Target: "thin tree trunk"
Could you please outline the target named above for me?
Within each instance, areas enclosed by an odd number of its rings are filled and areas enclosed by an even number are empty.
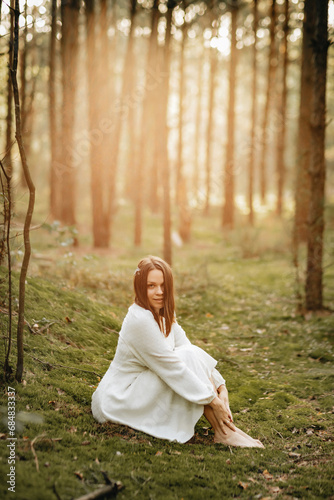
[[[191,217],[188,200],[187,185],[187,181],[184,174],[183,157],[183,133],[184,111],[185,81],[185,72],[184,68],[185,60],[184,56],[187,33],[185,21],[182,27],[182,40],[180,60],[180,74],[179,97],[179,138],[178,147],[177,170],[176,195],[176,202],[179,208],[179,232],[180,236],[184,242],[188,242],[190,239]]]
[[[75,212],[76,186],[76,166],[74,162],[73,154],[75,150],[74,145],[75,102],[77,83],[78,36],[78,25],[80,4],[79,0],[62,0],[61,7],[62,29],[61,47],[62,57],[62,72],[63,104],[62,109],[63,113],[62,128],[62,158],[63,168],[61,183],[62,188],[61,197],[61,218],[64,223],[68,225],[75,225],[76,221]]]
[[[0,243],[0,264],[1,266],[3,256],[7,253],[8,281],[8,336],[5,343],[4,379],[7,381],[12,372],[12,369],[9,363],[9,358],[11,349],[12,331],[12,269],[11,260],[10,237],[12,207],[11,196],[11,178],[7,173],[1,161],[0,164],[1,169],[0,174],[0,179],[4,203],[3,209],[4,213],[4,220],[3,237]],[[5,186],[3,182],[3,176],[6,182]]]
[[[149,137],[153,137],[153,145],[151,163],[148,170],[151,171],[149,187],[149,205],[152,213],[157,213],[159,206],[159,193],[158,174],[160,139],[158,123],[159,117],[161,113],[161,94],[162,82],[159,76],[161,65],[160,61],[163,61],[163,48],[158,46],[157,40],[158,32],[157,32],[159,16],[158,4],[158,0],[155,0],[152,11],[152,18],[150,42],[150,49],[152,52],[152,62],[150,65],[150,73],[153,73],[154,78],[154,82],[151,84],[153,88],[152,95],[149,105],[149,119],[148,123],[149,131]]]
[[[20,81],[20,100],[22,132],[23,136],[23,141],[26,148],[25,131],[27,119],[27,102],[26,98],[27,88],[27,74],[26,76],[27,58],[28,47],[27,40],[28,29],[27,16],[27,2],[25,2],[24,8],[24,12],[25,22],[23,31],[22,35],[23,41],[22,47],[20,53]],[[26,187],[25,179],[23,169],[21,171],[20,182],[22,187]],[[29,157],[26,150],[27,159]]]
[[[136,125],[137,117],[137,106],[134,93],[136,77],[136,66],[135,47],[135,43],[132,41],[130,54],[131,60],[128,65],[126,78],[128,82],[127,94],[130,98],[131,103],[128,107],[127,127],[128,147],[129,154],[128,155],[126,171],[126,181],[125,192],[128,198],[135,201],[136,195],[136,187],[133,182],[133,176],[136,175],[137,170],[136,166],[137,160],[137,123]],[[137,12],[137,1],[132,1],[131,16],[131,25],[134,25]]]
[[[99,84],[98,103],[98,111],[101,122],[105,119],[110,119],[110,113],[114,100],[114,79],[113,68],[111,65],[112,57],[108,34],[108,30],[111,19],[109,17],[107,0],[100,0],[100,10],[99,23],[100,27],[98,63],[98,80]],[[101,178],[103,202],[103,211],[100,222],[101,230],[101,246],[108,247],[110,238],[110,214],[108,211],[108,187],[105,181],[108,177],[109,163],[112,150],[112,142],[107,134],[103,133],[101,140],[101,152],[100,156],[101,160]]]
[[[6,171],[11,178],[12,174],[12,155],[11,151],[13,144],[12,119],[13,107],[13,92],[11,78],[11,62],[13,47],[14,14],[13,12],[14,4],[14,0],[10,0],[10,33],[8,50],[9,56],[8,78],[7,83],[7,106],[6,129],[6,142],[4,164]]]
[[[312,41],[314,37],[315,23],[315,0],[305,0],[304,5],[303,35],[300,92],[299,116],[297,146],[296,176],[295,193],[295,210],[294,233],[295,246],[298,247],[298,242],[307,240],[307,225],[309,209],[310,193],[310,179],[309,175],[310,159],[311,130],[310,125],[312,105]]]
[[[154,135],[154,129],[151,124],[154,120],[154,114],[149,112],[153,110],[149,103],[153,99],[157,84],[156,81],[152,87],[149,81],[150,77],[150,70],[156,67],[154,63],[156,56],[156,46],[157,42],[156,38],[152,38],[156,34],[158,15],[158,1],[155,0],[152,10],[152,26],[151,37],[149,43],[146,65],[146,74],[145,91],[140,129],[141,133],[139,152],[139,158],[136,164],[136,179],[135,202],[135,227],[134,242],[135,246],[140,246],[142,239],[142,221],[143,185],[143,181],[146,171],[146,161],[147,157],[146,153],[147,137]],[[154,165],[154,171],[156,171],[156,165]]]
[[[276,0],[272,0],[270,22],[270,43],[268,67],[267,78],[267,87],[265,105],[262,126],[262,147],[260,163],[260,189],[261,201],[264,205],[266,201],[267,187],[267,174],[266,170],[268,138],[268,130],[267,132],[270,107],[274,90],[273,88],[275,79],[276,67],[277,64],[275,52],[275,38],[276,16]]]
[[[279,121],[277,129],[277,150],[276,161],[277,183],[277,200],[276,211],[277,215],[281,216],[283,207],[283,199],[285,179],[286,170],[284,154],[285,154],[286,136],[286,116],[287,94],[287,81],[288,59],[288,45],[289,23],[289,1],[285,0],[285,12],[284,10],[285,19],[283,28],[284,34],[282,49],[283,57],[282,80],[282,86],[280,98],[278,100],[277,116]]]
[[[253,205],[254,185],[254,172],[255,150],[256,124],[257,98],[257,40],[258,18],[258,0],[254,0],[253,23],[254,41],[252,59],[252,99],[251,122],[251,138],[248,171],[248,194],[249,216],[249,224],[254,225],[254,209]]]
[[[29,198],[28,207],[25,219],[23,232],[24,244],[24,253],[19,282],[19,305],[17,331],[17,366],[15,378],[18,382],[22,382],[23,366],[23,342],[24,320],[25,298],[25,285],[31,252],[30,235],[30,227],[34,208],[35,196],[35,187],[31,178],[22,138],[19,95],[17,80],[18,50],[19,48],[19,0],[15,0],[15,15],[13,63],[11,68],[11,72],[15,109],[16,137],[19,149],[22,165],[25,175],[26,182],[29,190]]]
[[[201,132],[202,110],[203,71],[204,51],[201,47],[201,53],[198,64],[197,85],[198,90],[196,104],[196,120],[195,143],[194,145],[195,149],[194,169],[193,176],[193,187],[194,197],[196,201],[198,201],[199,183],[199,175],[200,167],[199,163],[200,145]]]
[[[107,247],[109,242],[108,228],[105,220],[104,209],[104,205],[103,186],[105,181],[103,174],[103,136],[99,129],[99,123],[102,113],[101,97],[105,97],[101,83],[101,66],[103,62],[101,59],[101,51],[97,50],[96,18],[95,9],[95,0],[86,0],[86,41],[88,90],[88,104],[89,124],[90,130],[100,134],[90,141],[90,159],[91,181],[91,189],[93,220],[93,235],[94,247]]]
[[[50,166],[50,209],[51,213],[54,218],[59,218],[60,212],[60,203],[59,196],[60,192],[59,177],[56,166],[57,166],[59,151],[59,133],[57,121],[56,75],[56,59],[57,27],[57,0],[52,0],[51,9],[51,32],[50,37],[49,60],[50,71],[49,78],[49,118],[50,140],[51,159]]]
[[[208,114],[208,119],[206,137],[206,151],[205,170],[206,174],[205,181],[205,201],[204,214],[208,215],[210,207],[211,191],[212,152],[213,140],[214,118],[214,107],[215,95],[216,83],[217,61],[216,49],[209,47],[210,55],[209,93]]]
[[[163,252],[164,258],[171,266],[172,262],[171,227],[170,188],[170,178],[168,154],[168,134],[167,115],[169,92],[170,60],[170,49],[172,20],[173,10],[177,3],[169,0],[167,5],[168,7],[166,18],[167,23],[166,28],[164,51],[164,69],[166,73],[163,86],[162,103],[162,116],[160,136],[161,144],[160,152],[161,154],[164,202],[163,210],[164,228],[164,250]]]
[[[231,51],[230,58],[229,81],[228,117],[228,137],[226,155],[224,177],[224,200],[222,218],[222,227],[233,228],[234,224],[234,159],[235,137],[235,98],[236,76],[237,59],[236,36],[237,22],[238,4],[238,0],[234,0],[230,3],[231,13]]]
[[[181,200],[180,196],[181,194],[181,187],[184,183],[183,178],[183,119],[184,98],[185,88],[184,65],[185,57],[184,59],[185,44],[186,30],[184,21],[182,28],[182,39],[180,52],[179,75],[179,111],[178,134],[177,163],[176,164],[176,177],[175,196],[176,203],[179,207]]]
[[[123,70],[122,85],[120,96],[120,104],[114,118],[115,127],[113,128],[114,132],[113,143],[113,151],[111,155],[108,182],[109,191],[108,194],[108,211],[110,215],[110,235],[112,235],[114,214],[116,210],[116,178],[120,146],[121,135],[123,123],[127,116],[129,108],[129,100],[131,99],[130,90],[131,87],[128,76],[131,70],[131,66],[133,58],[133,46],[134,42],[133,37],[136,8],[136,0],[131,0],[131,4],[130,13],[131,23],[128,37],[128,41],[126,53]]]
[[[29,31],[32,36],[32,40],[27,44],[28,27],[24,37],[25,43],[23,50],[25,57],[24,67],[22,67],[22,72],[21,79],[24,87],[21,94],[24,102],[21,101],[21,115],[22,133],[26,156],[29,164],[30,151],[31,149],[31,141],[35,112],[35,108],[34,103],[37,78],[37,74],[33,74],[28,81],[26,75],[28,55],[30,60],[30,66],[33,68],[37,67],[37,61],[35,21],[34,19]],[[23,170],[22,168],[20,178],[21,186],[26,187],[26,182]]]
[[[311,186],[310,207],[308,223],[308,240],[306,288],[306,309],[311,310],[318,310],[323,308],[323,285],[322,281],[323,273],[322,264],[323,252],[325,186],[325,176],[326,172],[325,155],[326,106],[327,55],[329,46],[328,37],[328,1],[315,1],[316,7],[316,22],[315,37],[313,45],[313,62],[314,66],[312,86],[313,90],[313,101],[311,123],[311,159],[310,174]]]

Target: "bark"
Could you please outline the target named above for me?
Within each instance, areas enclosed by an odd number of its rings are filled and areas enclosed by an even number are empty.
[[[254,41],[252,57],[252,98],[251,121],[250,148],[248,171],[248,194],[249,216],[249,220],[250,226],[254,224],[253,194],[254,192],[254,167],[255,155],[256,123],[257,99],[257,43],[258,15],[258,0],[254,0],[254,7],[253,14],[254,16],[253,23]]]
[[[13,108],[13,92],[11,78],[11,71],[13,48],[14,39],[13,35],[14,25],[14,15],[13,11],[14,5],[14,0],[11,0],[10,3],[11,8],[10,11],[10,33],[8,50],[9,58],[8,76],[7,83],[7,105],[6,128],[6,140],[4,164],[6,171],[11,178],[12,174],[12,156],[11,149],[13,145],[13,128],[12,124],[13,120],[12,118]]]
[[[188,201],[187,184],[183,169],[183,142],[184,108],[185,84],[185,73],[184,68],[185,60],[184,56],[187,33],[185,21],[182,27],[182,42],[180,54],[180,72],[179,95],[179,135],[176,180],[176,202],[179,208],[179,234],[184,242],[188,242],[190,239],[191,219],[191,215]]]
[[[198,91],[196,103],[196,121],[195,144],[195,155],[194,164],[193,183],[193,187],[194,197],[198,202],[199,182],[199,170],[200,172],[199,158],[201,131],[202,107],[203,80],[203,68],[204,52],[202,48],[198,64],[197,85]]]
[[[283,198],[286,170],[284,154],[285,154],[286,136],[286,116],[287,94],[287,81],[288,59],[288,45],[289,23],[289,1],[285,0],[285,9],[284,11],[285,19],[283,28],[284,32],[284,36],[282,45],[283,63],[282,73],[281,94],[278,100],[277,118],[279,120],[277,128],[277,150],[276,161],[277,183],[277,200],[276,211],[277,215],[281,216],[283,207]]]
[[[162,116],[160,136],[160,148],[162,169],[163,189],[163,209],[164,231],[164,249],[163,253],[165,261],[172,265],[171,225],[170,191],[170,178],[168,154],[168,136],[167,115],[169,92],[170,63],[171,41],[171,33],[173,9],[177,4],[173,1],[169,0],[167,4],[168,9],[166,16],[167,23],[166,28],[163,63],[163,67],[166,75],[163,81],[162,106],[161,112]]]
[[[185,39],[187,35],[184,21],[182,28],[182,39],[180,52],[179,75],[179,111],[178,134],[178,148],[177,152],[176,175],[176,185],[175,187],[176,203],[178,206],[182,202],[181,197],[181,184],[184,190],[183,167],[183,123],[184,119],[183,114],[184,105],[185,85],[184,66],[185,60],[184,56],[185,46]]]
[[[128,149],[129,153],[127,161],[126,178],[126,187],[125,191],[128,198],[135,201],[137,188],[133,182],[133,176],[136,175],[137,169],[137,162],[138,158],[137,149],[137,135],[136,131],[138,127],[136,123],[137,119],[137,112],[138,104],[136,100],[135,90],[136,72],[135,44],[133,40],[133,36],[132,34],[131,49],[129,56],[129,60],[126,74],[126,78],[128,83],[127,94],[130,98],[130,104],[128,107],[127,134],[128,138]],[[132,0],[131,5],[131,10],[130,14],[131,26],[134,26],[137,13],[137,0]]]
[[[34,20],[30,29],[29,30],[32,35],[32,39],[28,44],[27,39],[28,31],[28,27],[25,25],[24,34],[24,45],[21,52],[23,57],[21,59],[21,117],[22,133],[26,156],[29,162],[30,151],[31,147],[31,141],[35,112],[34,101],[37,78],[37,74],[33,74],[28,81],[26,71],[29,61],[31,67],[34,68],[37,66],[36,41],[35,20]],[[26,187],[26,183],[23,168],[21,172],[20,182],[22,187]],[[25,10],[27,5],[25,4]]]
[[[99,137],[90,141],[90,159],[91,181],[91,188],[93,223],[93,237],[94,247],[108,247],[109,243],[109,228],[108,222],[104,208],[104,191],[103,187],[105,182],[103,164],[104,160],[103,147],[103,135],[100,137],[99,124],[102,114],[101,96],[106,97],[103,87],[101,75],[102,55],[97,42],[96,23],[95,0],[86,0],[86,53],[88,89],[88,102],[89,130],[99,132]]]
[[[57,162],[59,162],[59,130],[57,120],[57,108],[56,85],[56,69],[57,19],[57,0],[52,0],[51,9],[51,29],[49,53],[49,65],[50,69],[49,78],[49,118],[51,162],[50,163],[50,210],[53,217],[57,219],[60,215],[60,189],[59,176],[57,170]]]
[[[312,81],[313,97],[311,124],[311,156],[310,175],[311,187],[308,226],[307,258],[306,293],[306,309],[311,310],[318,310],[323,308],[323,285],[322,281],[323,273],[322,265],[323,253],[324,213],[325,191],[325,176],[326,172],[325,155],[326,106],[327,53],[329,44],[328,39],[328,1],[316,2],[316,21],[315,38],[313,44],[313,77]]]
[[[23,41],[22,45],[20,63],[20,77],[21,82],[20,89],[20,94],[21,106],[20,104],[21,112],[21,119],[23,139],[26,147],[26,142],[24,138],[26,122],[27,122],[26,111],[27,102],[26,98],[27,86],[27,74],[26,76],[27,58],[28,47],[27,40],[28,29],[27,18],[27,2],[25,2],[24,9],[25,23],[22,35]],[[21,169],[21,173],[20,182],[22,187],[26,187],[23,169]],[[29,157],[26,150],[27,159]]]
[[[276,0],[272,0],[270,22],[270,41],[269,56],[267,76],[267,86],[265,104],[262,126],[262,147],[260,163],[260,189],[261,201],[264,205],[266,201],[267,187],[267,174],[266,170],[268,139],[268,125],[269,113],[274,91],[274,84],[277,64],[275,46],[276,9]]]
[[[130,84],[128,75],[131,74],[131,66],[133,58],[133,49],[134,39],[133,41],[134,24],[136,9],[136,0],[131,0],[131,8],[130,13],[131,23],[128,38],[128,42],[123,70],[122,84],[119,102],[116,107],[117,109],[114,118],[114,125],[113,129],[114,133],[113,142],[113,150],[110,161],[108,184],[108,211],[110,215],[110,234],[112,238],[113,220],[116,209],[116,179],[122,127],[125,120],[128,114],[129,108],[131,105]]]
[[[209,92],[208,115],[208,119],[206,135],[206,151],[205,170],[206,174],[205,183],[205,201],[204,214],[208,215],[210,207],[211,191],[212,152],[213,140],[214,118],[214,108],[216,84],[217,61],[216,48],[209,48],[210,58]],[[217,24],[215,24],[212,33],[213,38],[217,35]],[[212,17],[214,23],[218,22]],[[211,10],[214,5],[212,1]]]
[[[15,107],[15,115],[16,135],[23,171],[24,169],[25,178],[29,191],[29,198],[28,207],[25,219],[23,232],[24,244],[24,253],[19,282],[19,302],[17,332],[17,366],[15,378],[18,382],[22,382],[23,366],[23,342],[24,320],[25,298],[25,285],[31,252],[30,235],[30,227],[34,208],[35,196],[35,187],[31,178],[29,169],[25,153],[22,136],[20,110],[19,93],[17,81],[18,50],[19,48],[19,0],[15,0],[14,44],[13,57],[13,63],[11,69],[11,74]]]
[[[80,151],[75,151],[74,134],[75,110],[75,103],[77,83],[78,36],[78,24],[80,3],[79,0],[62,0],[61,7],[62,28],[61,49],[63,101],[62,106],[63,115],[62,124],[62,153],[61,164],[62,162],[61,183],[62,188],[61,195],[61,218],[64,223],[68,225],[75,225],[76,221],[75,212],[76,184],[76,169],[80,164],[81,160],[80,155]],[[74,157],[78,155],[79,160]]]
[[[161,62],[163,59],[163,48],[158,46],[157,39],[157,30],[159,17],[158,2],[159,1],[155,0],[152,11],[152,17],[150,43],[149,49],[152,53],[152,62],[150,65],[151,83],[149,84],[152,89],[152,98],[150,99],[148,112],[149,116],[148,126],[149,136],[153,138],[153,149],[151,149],[151,164],[148,164],[148,170],[151,172],[149,186],[149,205],[152,213],[157,213],[160,201],[159,196],[158,174],[160,139],[158,123],[159,117],[161,113],[161,95],[162,81],[160,77]]]
[[[12,280],[10,240],[11,218],[12,211],[11,190],[11,178],[7,173],[1,161],[0,162],[0,179],[4,202],[3,211],[4,209],[4,218],[3,225],[4,223],[3,236],[0,245],[0,266],[5,253],[7,254],[8,280],[8,336],[5,340],[5,351],[4,374],[4,379],[8,380],[12,372],[12,369],[9,363],[9,358],[11,349],[12,331]],[[5,186],[3,182],[3,177],[6,182]]]
[[[301,73],[299,116],[297,146],[296,176],[295,193],[295,209],[294,232],[295,245],[298,247],[298,243],[307,240],[307,224],[309,208],[310,194],[310,179],[309,175],[310,159],[311,130],[310,125],[312,105],[312,41],[314,36],[315,22],[315,0],[305,0],[304,5],[303,35]]]
[[[225,201],[223,206],[222,221],[222,226],[228,228],[233,228],[234,224],[234,160],[235,138],[235,97],[236,77],[237,59],[236,36],[237,22],[238,4],[238,0],[234,0],[230,3],[231,13],[231,52],[230,57],[229,80],[228,120],[228,136],[226,154],[224,177],[224,197]]]
[[[145,91],[142,115],[141,115],[139,157],[136,163],[135,217],[135,227],[134,242],[135,246],[140,246],[142,239],[142,224],[143,184],[143,180],[147,171],[146,165],[147,155],[146,156],[147,138],[147,133],[149,138],[155,135],[153,125],[154,121],[154,110],[152,109],[151,102],[156,92],[157,83],[153,83],[153,89],[150,80],[150,74],[155,66],[157,43],[157,34],[158,8],[158,1],[155,0],[152,10],[152,14],[151,35],[148,50],[146,64],[146,74]],[[157,166],[154,162],[152,166],[153,174],[157,172]],[[157,175],[155,178],[157,182]]]

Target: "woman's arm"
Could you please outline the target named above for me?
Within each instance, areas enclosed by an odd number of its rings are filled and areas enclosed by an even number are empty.
[[[120,335],[126,343],[131,351],[140,362],[154,372],[170,387],[178,394],[184,398],[194,403],[204,405],[209,404],[216,396],[216,395],[211,383],[205,383],[190,370],[187,366],[177,355],[169,345],[150,312],[146,311],[138,317],[129,318],[123,325]]]
[[[190,340],[187,337],[185,332],[181,326],[179,325],[177,321],[173,324],[174,331],[175,343],[175,347],[179,347],[183,345],[187,345],[191,344]],[[212,379],[217,390],[221,385],[226,383],[225,379],[222,376],[218,371],[218,370],[214,368],[212,372]]]
[[[191,344],[190,340],[187,337],[185,332],[181,326],[179,325],[177,321],[176,320],[173,324],[175,343],[175,347],[179,347],[183,345],[187,345]]]

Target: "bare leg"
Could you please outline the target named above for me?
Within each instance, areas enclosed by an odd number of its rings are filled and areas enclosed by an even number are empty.
[[[225,425],[225,430],[226,434],[222,433],[215,418],[213,411],[207,404],[204,410],[204,415],[212,426],[215,432],[214,439],[214,443],[220,443],[232,446],[247,447],[259,447],[263,448],[262,444],[241,431],[240,429],[236,428],[236,431],[234,431]]]
[[[204,408],[204,415],[212,426],[215,432],[214,441],[216,443],[221,443],[232,446],[249,447],[257,447],[264,448],[263,444],[259,440],[255,440],[240,429],[235,426],[236,430],[234,431],[225,425],[225,430],[226,434],[223,434],[214,415],[214,413],[210,406],[206,405]],[[212,379],[211,381],[219,398],[219,396],[214,385]]]

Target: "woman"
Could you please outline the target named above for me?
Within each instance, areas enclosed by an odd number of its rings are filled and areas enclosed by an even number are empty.
[[[261,442],[250,437],[235,426],[229,406],[228,394],[224,379],[215,368],[217,361],[200,348],[191,344],[175,317],[173,278],[170,266],[160,258],[151,256],[141,260],[134,274],[135,302],[130,307],[122,325],[114,358],[92,397],[92,412],[95,419],[101,423],[110,421],[126,425],[156,437],[185,443],[193,436],[195,424],[203,413],[214,429],[214,442],[233,446],[252,447],[263,447]]]

